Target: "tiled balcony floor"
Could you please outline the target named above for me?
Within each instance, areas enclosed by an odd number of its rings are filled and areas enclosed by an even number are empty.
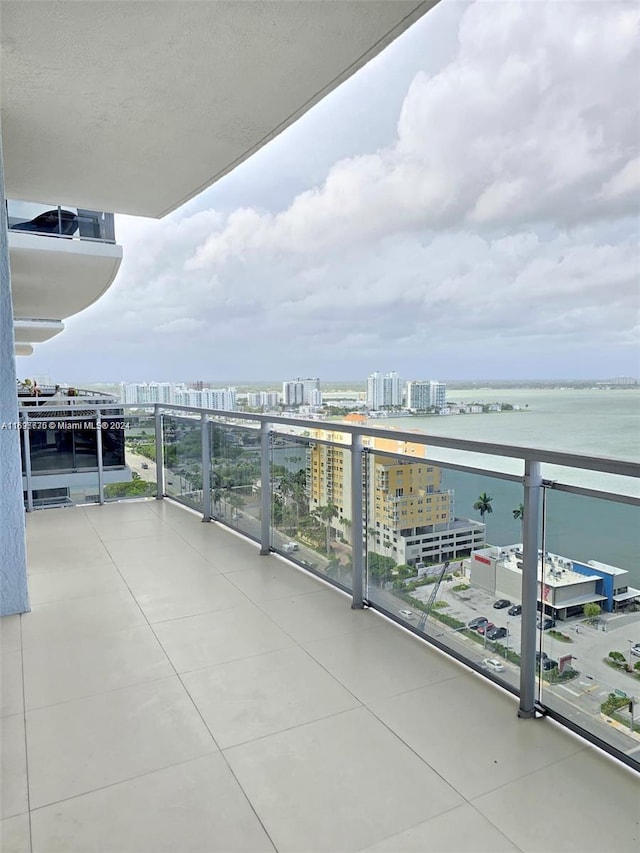
[[[2,852],[209,853],[216,851],[398,851],[625,851],[640,851],[640,787],[636,776],[547,720],[518,721],[514,699],[370,611],[351,611],[349,599],[276,557],[260,557],[255,545],[164,500],[36,512],[27,518],[32,613],[2,620]]]

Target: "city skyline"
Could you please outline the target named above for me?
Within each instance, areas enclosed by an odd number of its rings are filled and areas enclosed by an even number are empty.
[[[116,237],[125,250],[117,282],[97,304],[66,323],[66,332],[17,363],[20,374],[133,377],[158,372],[170,380],[200,373],[209,360],[220,374],[253,376],[258,381],[287,374],[295,351],[297,372],[341,378],[365,375],[380,355],[403,376],[423,374],[422,362],[445,381],[470,376],[487,379],[585,378],[637,374],[638,251],[637,246],[638,181],[637,10],[623,4],[514,3],[487,9],[486,3],[442,3],[334,93],[231,174],[162,221],[116,216]]]

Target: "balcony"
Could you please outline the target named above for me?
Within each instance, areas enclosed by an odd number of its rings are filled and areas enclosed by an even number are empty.
[[[90,850],[119,813],[115,850],[222,849],[334,850],[467,849],[554,849],[632,848],[637,790],[640,748],[632,642],[640,621],[634,600],[615,592],[633,586],[637,529],[636,463],[414,435],[459,505],[470,506],[481,492],[494,496],[486,546],[466,557],[442,548],[439,565],[406,566],[406,556],[375,540],[370,511],[378,499],[369,444],[387,431],[350,426],[349,500],[339,506],[309,500],[321,471],[307,469],[310,439],[301,420],[155,405],[154,413],[119,404],[81,401],[83,441],[95,422],[96,463],[83,490],[74,491],[61,467],[53,492],[44,494],[25,461],[25,500],[28,510],[54,501],[84,505],[27,514],[33,612],[3,620],[9,755],[8,832],[32,831],[33,850]],[[553,580],[537,572],[542,554],[603,589],[598,619],[582,612],[573,575]],[[126,465],[113,482],[101,452],[103,421],[120,430]],[[41,444],[42,407],[22,407],[24,460]],[[525,477],[501,470],[496,454],[524,467]],[[434,561],[429,544],[419,540],[411,559]],[[549,802],[560,791],[572,820]],[[557,625],[537,628],[539,609]],[[457,452],[455,464],[438,457],[449,447]],[[512,507],[524,505],[524,520],[514,521]],[[478,617],[500,631],[477,630]],[[519,607],[498,609],[498,598]],[[588,473],[589,485],[574,483]]]
[[[9,226],[8,240],[11,269],[16,342],[25,345],[47,341],[64,329],[63,320],[85,309],[101,297],[114,281],[122,260],[122,248],[115,244],[113,214],[84,209],[10,201],[7,206]]]
[[[637,842],[638,776],[549,719],[518,720],[515,698],[370,609],[353,610],[345,594],[276,555],[261,557],[256,545],[219,524],[202,524],[198,515],[170,501],[142,501],[29,513],[27,526],[32,613],[2,619],[3,850],[48,853],[107,849],[120,852],[200,851],[601,850],[631,851]]]

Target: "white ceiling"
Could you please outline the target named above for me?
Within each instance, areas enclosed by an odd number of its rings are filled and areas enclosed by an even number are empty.
[[[2,0],[2,126],[7,197],[158,217],[179,206],[251,155],[357,70],[433,6],[436,0],[196,0],[71,2],[67,0]]]
[[[9,231],[9,249],[12,283],[14,318],[32,318],[50,320],[63,320],[83,310],[100,298],[115,279],[122,257],[122,248],[118,245],[78,240],[69,240],[37,234]]]

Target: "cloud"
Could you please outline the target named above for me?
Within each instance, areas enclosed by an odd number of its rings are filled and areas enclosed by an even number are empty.
[[[181,378],[210,365],[210,376],[270,378],[297,373],[353,377],[391,366],[410,376],[482,376],[499,369],[499,376],[566,375],[569,362],[585,375],[633,372],[637,359],[638,275],[637,220],[640,177],[638,81],[640,9],[629,3],[509,2],[461,6],[457,40],[439,68],[426,68],[422,58],[440,41],[438,7],[420,22],[414,74],[398,105],[395,132],[386,145],[371,151],[368,132],[361,134],[360,153],[353,155],[355,131],[349,128],[349,156],[337,157],[321,182],[312,182],[280,206],[269,202],[263,186],[257,193],[261,204],[246,202],[252,195],[245,186],[235,207],[224,192],[225,210],[214,209],[216,186],[158,223],[117,217],[117,229],[126,252],[117,282],[100,302],[68,323],[68,331],[50,346],[91,349],[97,340],[108,339],[123,373],[136,377]],[[272,184],[295,173],[299,182],[319,128],[310,118],[306,138],[304,118],[295,131],[296,147],[283,135],[260,153],[260,161]],[[374,115],[377,95],[366,81],[380,78],[384,55],[358,75],[349,95],[360,112],[365,96]],[[256,169],[248,164],[235,172],[234,186]],[[329,99],[320,106],[327,125],[333,126]]]
[[[462,18],[457,56],[437,74],[417,73],[402,103],[395,142],[383,150],[336,162],[322,184],[299,194],[287,208],[277,213],[246,208],[234,212],[200,245],[186,263],[186,270],[213,268],[233,257],[249,258],[261,252],[316,253],[389,234],[422,229],[442,230],[466,225],[504,227],[550,223],[562,228],[586,221],[638,211],[635,184],[639,118],[637,75],[640,62],[640,10],[626,3],[591,4],[553,3],[474,3]]]

